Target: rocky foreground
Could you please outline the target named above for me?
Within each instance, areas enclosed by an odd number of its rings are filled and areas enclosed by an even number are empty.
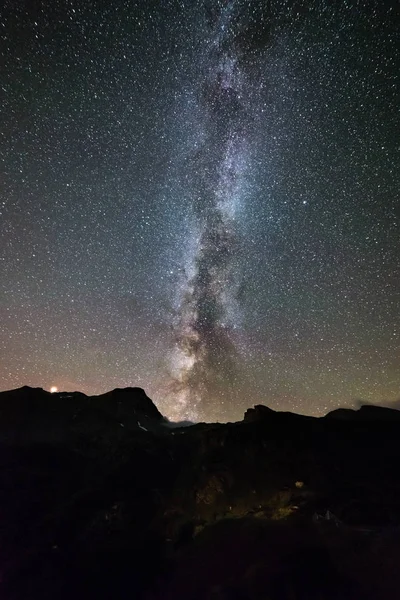
[[[204,600],[289,600],[400,599],[400,411],[368,406],[357,411],[337,410],[320,419],[273,411],[261,405],[247,411],[242,422],[223,424],[199,424],[183,428],[172,428],[141,388],[120,389],[94,398],[78,393],[51,393],[27,387],[0,394],[0,598],[7,600],[86,599]]]

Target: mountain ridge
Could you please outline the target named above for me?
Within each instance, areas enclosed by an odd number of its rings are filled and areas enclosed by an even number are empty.
[[[71,399],[75,400],[80,399],[84,402],[98,403],[97,408],[111,407],[115,404],[142,412],[146,418],[152,418],[158,421],[172,422],[160,412],[153,400],[148,396],[143,388],[136,386],[132,387],[118,388],[96,395],[88,395],[79,391],[63,391],[51,392],[40,387],[25,386],[0,392],[0,406],[5,399],[20,396],[29,396],[33,399],[39,395],[48,399],[59,400]],[[273,409],[263,404],[255,404],[244,412],[243,419],[235,422],[261,420],[276,414],[296,415],[298,417],[321,419],[325,418],[347,420],[357,419],[366,420],[377,419],[390,420],[391,418],[400,420],[400,412],[399,408],[369,404],[360,404],[357,408],[339,407],[328,412],[324,415],[318,417],[311,415],[298,414],[292,411],[281,411]],[[151,414],[146,416],[146,409]],[[206,421],[210,424],[214,421]],[[183,423],[188,425],[187,421]],[[226,424],[231,422],[221,423]]]

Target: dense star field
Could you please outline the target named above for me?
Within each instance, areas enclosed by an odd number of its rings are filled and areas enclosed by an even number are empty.
[[[97,394],[115,387],[142,386],[165,415],[173,419],[240,420],[246,407],[261,402],[277,409],[320,415],[340,405],[352,406],[360,401],[391,405],[400,399],[399,73],[400,69],[398,2],[359,1],[149,0],[102,2],[5,0],[0,11],[0,220],[1,227],[0,390],[27,385]]]

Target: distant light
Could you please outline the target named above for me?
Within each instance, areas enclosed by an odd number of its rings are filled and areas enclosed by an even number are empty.
[[[58,388],[56,386],[52,386],[50,389],[50,393],[56,393],[58,392]]]

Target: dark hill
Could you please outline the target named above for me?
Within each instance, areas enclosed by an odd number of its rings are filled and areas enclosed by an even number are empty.
[[[118,389],[94,398],[77,393],[50,394],[42,389],[23,388],[0,394],[0,533],[1,597],[9,600],[91,598],[108,599],[143,598],[155,600],[176,599],[306,600],[399,598],[400,594],[400,475],[399,412],[366,405],[357,411],[339,409],[320,419],[275,411],[261,405],[248,410],[242,422],[223,424],[198,424],[191,427],[171,428],[141,388]]]
[[[155,428],[166,420],[141,388],[116,389],[103,395],[90,397],[78,392],[51,393],[39,388],[25,387],[19,389],[0,393],[0,440],[4,442],[21,443],[25,444],[29,441],[63,443],[71,440],[75,432],[88,433],[101,432],[105,435],[114,436],[119,429],[136,430],[140,428]]]
[[[332,411],[324,417],[328,419],[335,419],[350,420],[362,422],[369,421],[373,422],[382,421],[386,421],[387,423],[396,422],[400,423],[400,411],[381,406],[367,405],[363,405],[357,410],[341,408]]]

